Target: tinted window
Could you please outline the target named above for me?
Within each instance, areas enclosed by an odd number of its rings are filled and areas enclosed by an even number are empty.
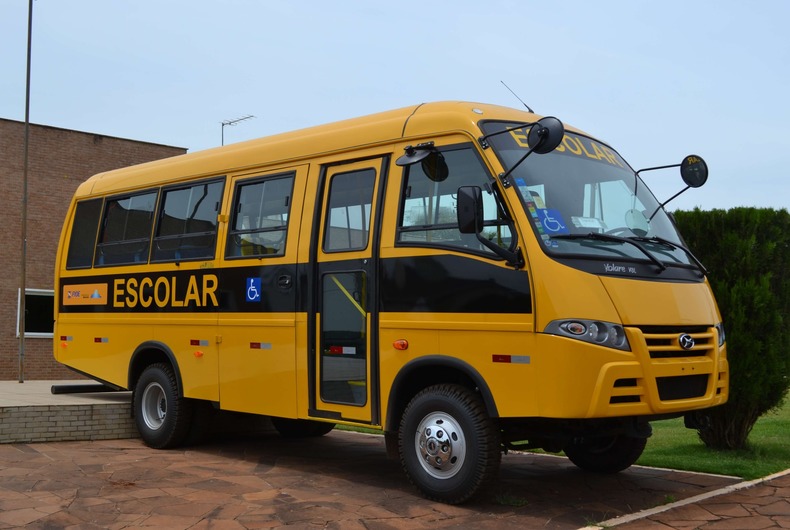
[[[226,253],[227,257],[238,257],[255,256],[259,257],[284,255],[294,175],[273,177],[262,180],[245,181],[237,185],[234,202],[234,214]]]
[[[333,177],[330,185],[329,200],[325,228],[323,248],[325,252],[359,250],[366,248],[370,229],[370,215],[376,172],[371,169],[338,174]]]
[[[137,195],[111,199],[107,201],[104,215],[102,234],[97,248],[96,265],[105,265],[143,263],[148,261],[153,216],[157,195],[155,191]]]
[[[322,282],[321,338],[321,397],[324,402],[347,403],[361,405],[365,404],[367,397],[367,316],[366,297],[357,294],[367,292],[367,276],[363,271],[334,273],[325,275]]]
[[[481,244],[474,234],[461,234],[458,228],[456,194],[460,186],[479,186],[483,191],[484,223],[483,236],[505,248],[509,248],[512,238],[512,233],[500,202],[494,192],[491,180],[473,148],[441,151],[448,168],[448,176],[440,181],[430,179],[419,163],[407,167],[401,199],[401,212],[398,234],[398,243],[421,245],[458,247],[477,252],[492,254],[490,250]]]
[[[163,192],[163,205],[159,218],[152,256],[152,261],[203,259],[210,259],[214,257],[215,251],[218,215],[222,196],[223,181],[215,181],[196,184],[185,188],[169,189]]]
[[[69,243],[66,268],[70,269],[81,268],[89,268],[92,264],[102,204],[102,199],[94,199],[92,200],[82,201],[77,204]]]

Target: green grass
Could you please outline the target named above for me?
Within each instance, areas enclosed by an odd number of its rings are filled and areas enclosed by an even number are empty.
[[[749,480],[766,476],[790,468],[790,444],[787,437],[790,432],[790,399],[783,407],[772,413],[766,414],[758,420],[749,437],[749,446],[746,450],[720,451],[709,449],[700,441],[696,431],[684,428],[682,418],[653,422],[653,433],[642,456],[637,463],[641,465],[736,476]]]

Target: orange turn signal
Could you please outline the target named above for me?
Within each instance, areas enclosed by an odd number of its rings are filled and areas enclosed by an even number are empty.
[[[397,350],[407,350],[409,346],[408,341],[404,339],[398,339],[400,340],[395,340],[393,343],[393,347]]]

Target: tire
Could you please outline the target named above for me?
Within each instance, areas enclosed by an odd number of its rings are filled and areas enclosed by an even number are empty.
[[[637,461],[641,455],[647,443],[647,439],[622,435],[618,435],[594,440],[580,444],[571,444],[564,449],[566,456],[578,467],[584,470],[600,473],[615,473],[625,470]]]
[[[149,365],[141,374],[135,387],[133,401],[135,422],[142,439],[149,447],[160,449],[176,447],[182,444],[189,431],[192,417],[193,405],[192,401],[180,396],[175,376],[170,366],[163,363]]]
[[[322,422],[311,420],[304,420],[273,417],[271,419],[273,425],[280,435],[285,438],[302,438],[319,437],[327,434],[333,430],[336,424],[332,423]]]
[[[474,392],[460,385],[444,384],[426,388],[415,396],[409,403],[402,416],[399,433],[399,450],[402,466],[410,482],[427,498],[450,504],[458,504],[468,501],[497,476],[501,459],[500,433],[494,421],[488,416],[481,400]]]

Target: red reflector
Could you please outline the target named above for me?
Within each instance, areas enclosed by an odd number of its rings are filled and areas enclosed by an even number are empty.
[[[496,363],[511,363],[511,356],[509,355],[499,355],[496,354],[492,355],[492,361]]]
[[[66,341],[68,340],[67,336],[61,336],[60,339],[62,341]]]
[[[201,341],[193,339],[191,340],[190,341],[190,345],[193,346],[199,346]]]
[[[341,346],[330,346],[329,349],[329,353],[334,354],[343,354],[343,347]]]
[[[261,344],[258,342],[251,342],[250,345],[250,349],[259,349],[261,348]]]

